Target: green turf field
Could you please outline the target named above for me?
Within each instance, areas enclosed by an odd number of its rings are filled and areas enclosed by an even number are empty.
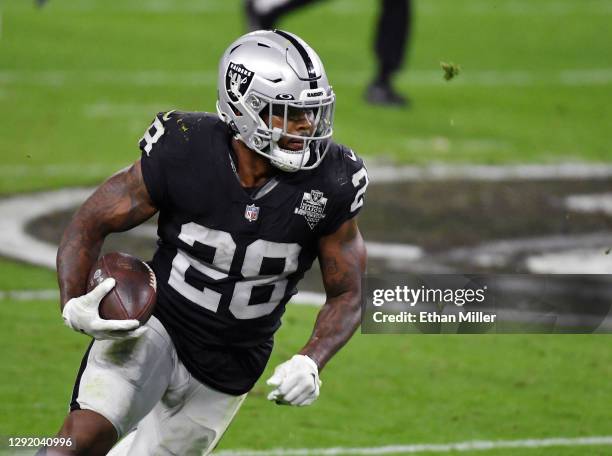
[[[371,42],[376,0],[329,0],[286,19],[281,26],[302,36],[320,53],[338,96],[336,137],[372,161],[411,164],[436,162],[489,163],[548,163],[574,161],[612,162],[609,127],[612,123],[612,0],[419,0],[415,2],[415,30],[406,70],[397,78],[398,87],[414,101],[412,110],[372,108],[362,101],[362,92],[374,70]],[[5,0],[0,6],[0,106],[4,107],[0,132],[0,195],[94,183],[138,157],[137,141],[157,110],[214,110],[217,61],[225,46],[244,30],[240,0],[153,0],[149,1],[53,0],[41,11],[25,0]],[[303,409],[282,408],[265,401],[266,386],[260,381],[223,440],[220,449],[363,447],[402,444],[611,435],[610,338],[603,336],[357,336],[323,373],[322,396],[314,407]],[[0,299],[0,435],[50,435],[56,431],[65,412],[79,360],[89,339],[63,328],[56,301],[16,301]],[[266,378],[273,366],[294,353],[308,337],[316,309],[293,306],[288,310]],[[0,291],[56,288],[54,273],[0,259]],[[461,454],[551,456],[612,454],[612,447],[581,447],[490,450]],[[463,69],[456,81],[444,82],[440,61],[458,62]]]
[[[261,380],[246,402],[219,449],[244,448],[248,449],[382,446],[392,444],[441,443],[461,441],[608,435],[611,423],[609,409],[611,368],[608,336],[399,336],[357,335],[324,372],[322,395],[314,407],[299,409],[277,406],[264,399],[268,389]],[[71,391],[71,383],[89,339],[62,327],[56,302],[2,302],[0,313],[3,361],[0,394],[0,430],[3,435],[49,435],[55,432],[64,414]],[[272,365],[292,355],[308,336],[316,310],[310,307],[290,306],[278,337]],[[491,451],[482,454],[568,455],[589,454],[609,454],[609,449],[586,448],[563,448]]]

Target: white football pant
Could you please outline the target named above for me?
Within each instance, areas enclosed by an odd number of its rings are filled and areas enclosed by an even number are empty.
[[[108,419],[114,426],[121,440],[108,454],[114,456],[140,455],[205,455],[212,451],[237,412],[246,396],[233,396],[215,390],[194,379],[179,360],[169,336],[162,324],[154,316],[147,322],[148,330],[140,338],[115,341],[111,340],[95,340],[91,347],[77,379],[73,398],[81,409],[93,410]]]

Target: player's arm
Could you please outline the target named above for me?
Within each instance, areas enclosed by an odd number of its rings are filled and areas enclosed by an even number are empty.
[[[361,281],[366,265],[366,251],[364,241],[354,218],[343,223],[335,233],[322,238],[319,242],[319,259],[324,287],[326,292],[326,302],[318,314],[311,338],[299,353],[310,357],[317,365],[320,371],[334,354],[348,341],[360,324],[361,314]]]
[[[152,202],[142,177],[140,160],[131,166],[113,175],[106,181],[86,200],[73,217],[62,237],[57,255],[57,267],[60,292],[60,303],[66,320],[66,306],[69,301],[86,297],[86,284],[89,272],[99,255],[102,244],[108,234],[127,230],[144,222],[156,213],[157,209]],[[97,315],[97,305],[101,299],[114,285],[111,278],[106,280],[90,293],[95,295],[88,301],[95,301],[95,312]],[[66,321],[72,328],[95,335],[83,328],[79,328],[76,322],[69,319],[78,320],[74,312]],[[126,325],[126,327],[117,329],[134,329],[133,325]],[[90,308],[91,302],[86,302]]]
[[[320,239],[319,244],[319,258],[326,295],[326,302],[318,314],[312,335],[301,351],[290,360],[278,366],[267,384],[277,387],[270,394],[268,398],[277,402],[295,405],[308,405],[318,398],[320,383],[318,373],[336,352],[348,341],[359,325],[361,316],[361,281],[366,265],[366,248],[354,217],[345,222],[333,233]]]

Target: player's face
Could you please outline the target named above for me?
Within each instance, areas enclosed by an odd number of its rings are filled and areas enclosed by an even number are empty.
[[[305,136],[309,136],[313,135],[315,127],[315,113],[313,109],[304,109],[289,106],[287,109],[287,133],[294,135]],[[280,148],[291,150],[302,150],[304,146],[304,141],[299,139],[283,136],[277,141]],[[280,105],[274,105],[272,112],[272,127],[283,129],[284,125],[284,106]],[[264,121],[268,124],[268,118],[266,114]]]

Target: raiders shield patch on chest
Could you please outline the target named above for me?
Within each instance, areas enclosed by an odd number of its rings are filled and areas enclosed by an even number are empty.
[[[311,190],[311,192],[304,192],[299,208],[295,208],[294,214],[305,216],[304,217],[310,228],[313,229],[319,222],[319,221],[325,217],[325,210],[327,199],[321,191],[317,190]]]

